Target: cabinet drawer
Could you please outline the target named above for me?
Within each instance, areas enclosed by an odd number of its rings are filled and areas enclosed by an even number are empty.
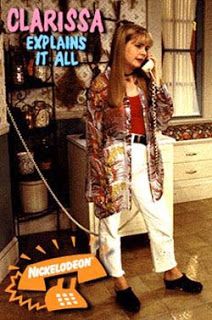
[[[204,199],[211,198],[212,196],[212,177],[210,178],[203,178],[188,180],[181,180],[175,181],[174,188],[174,202],[177,203],[190,201],[194,201]]]
[[[177,145],[177,143],[174,147],[174,163],[189,162],[201,160],[212,159],[212,153],[211,155],[212,146],[212,142],[208,142],[204,143],[194,143],[183,145]]]
[[[160,146],[160,149],[162,157],[163,163],[172,163],[173,161],[173,147],[170,147],[170,145],[165,145],[167,146]]]
[[[191,179],[207,177],[212,177],[212,160],[207,160],[203,161],[193,162],[175,163],[174,168],[174,180],[180,180]]]

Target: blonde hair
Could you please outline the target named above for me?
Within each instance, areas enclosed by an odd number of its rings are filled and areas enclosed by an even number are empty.
[[[115,31],[112,42],[111,49],[109,64],[111,71],[109,80],[108,91],[108,98],[109,104],[113,107],[118,107],[122,102],[125,95],[126,88],[125,85],[124,69],[125,65],[125,47],[127,42],[138,37],[143,36],[145,37],[145,41],[150,48],[154,44],[151,36],[146,29],[141,26],[137,25],[132,22],[127,22],[122,25],[118,26],[118,27]],[[143,80],[138,78],[138,85],[142,87],[144,86],[144,90],[146,91],[146,84]]]

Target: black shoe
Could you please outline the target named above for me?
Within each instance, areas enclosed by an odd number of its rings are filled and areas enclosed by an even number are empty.
[[[203,287],[202,283],[189,279],[183,272],[183,276],[175,280],[165,280],[164,278],[164,281],[166,289],[173,289],[171,290],[179,289],[185,292],[194,293],[199,293],[202,291]]]
[[[133,292],[131,287],[128,287],[127,289],[116,291],[116,300],[120,306],[124,308],[126,310],[132,312],[138,312],[140,309],[141,304],[139,300]]]

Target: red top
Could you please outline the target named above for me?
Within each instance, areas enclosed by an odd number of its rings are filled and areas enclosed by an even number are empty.
[[[136,96],[128,97],[129,99],[131,110],[131,132],[137,134],[145,134],[145,129],[143,116],[142,111],[142,106],[140,100],[139,95]]]

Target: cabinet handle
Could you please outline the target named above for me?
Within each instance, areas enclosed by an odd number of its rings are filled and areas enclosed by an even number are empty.
[[[191,171],[186,171],[186,174],[194,174],[198,171],[196,170],[189,170]]]
[[[194,152],[192,153],[186,153],[186,156],[194,156],[198,154]]]

